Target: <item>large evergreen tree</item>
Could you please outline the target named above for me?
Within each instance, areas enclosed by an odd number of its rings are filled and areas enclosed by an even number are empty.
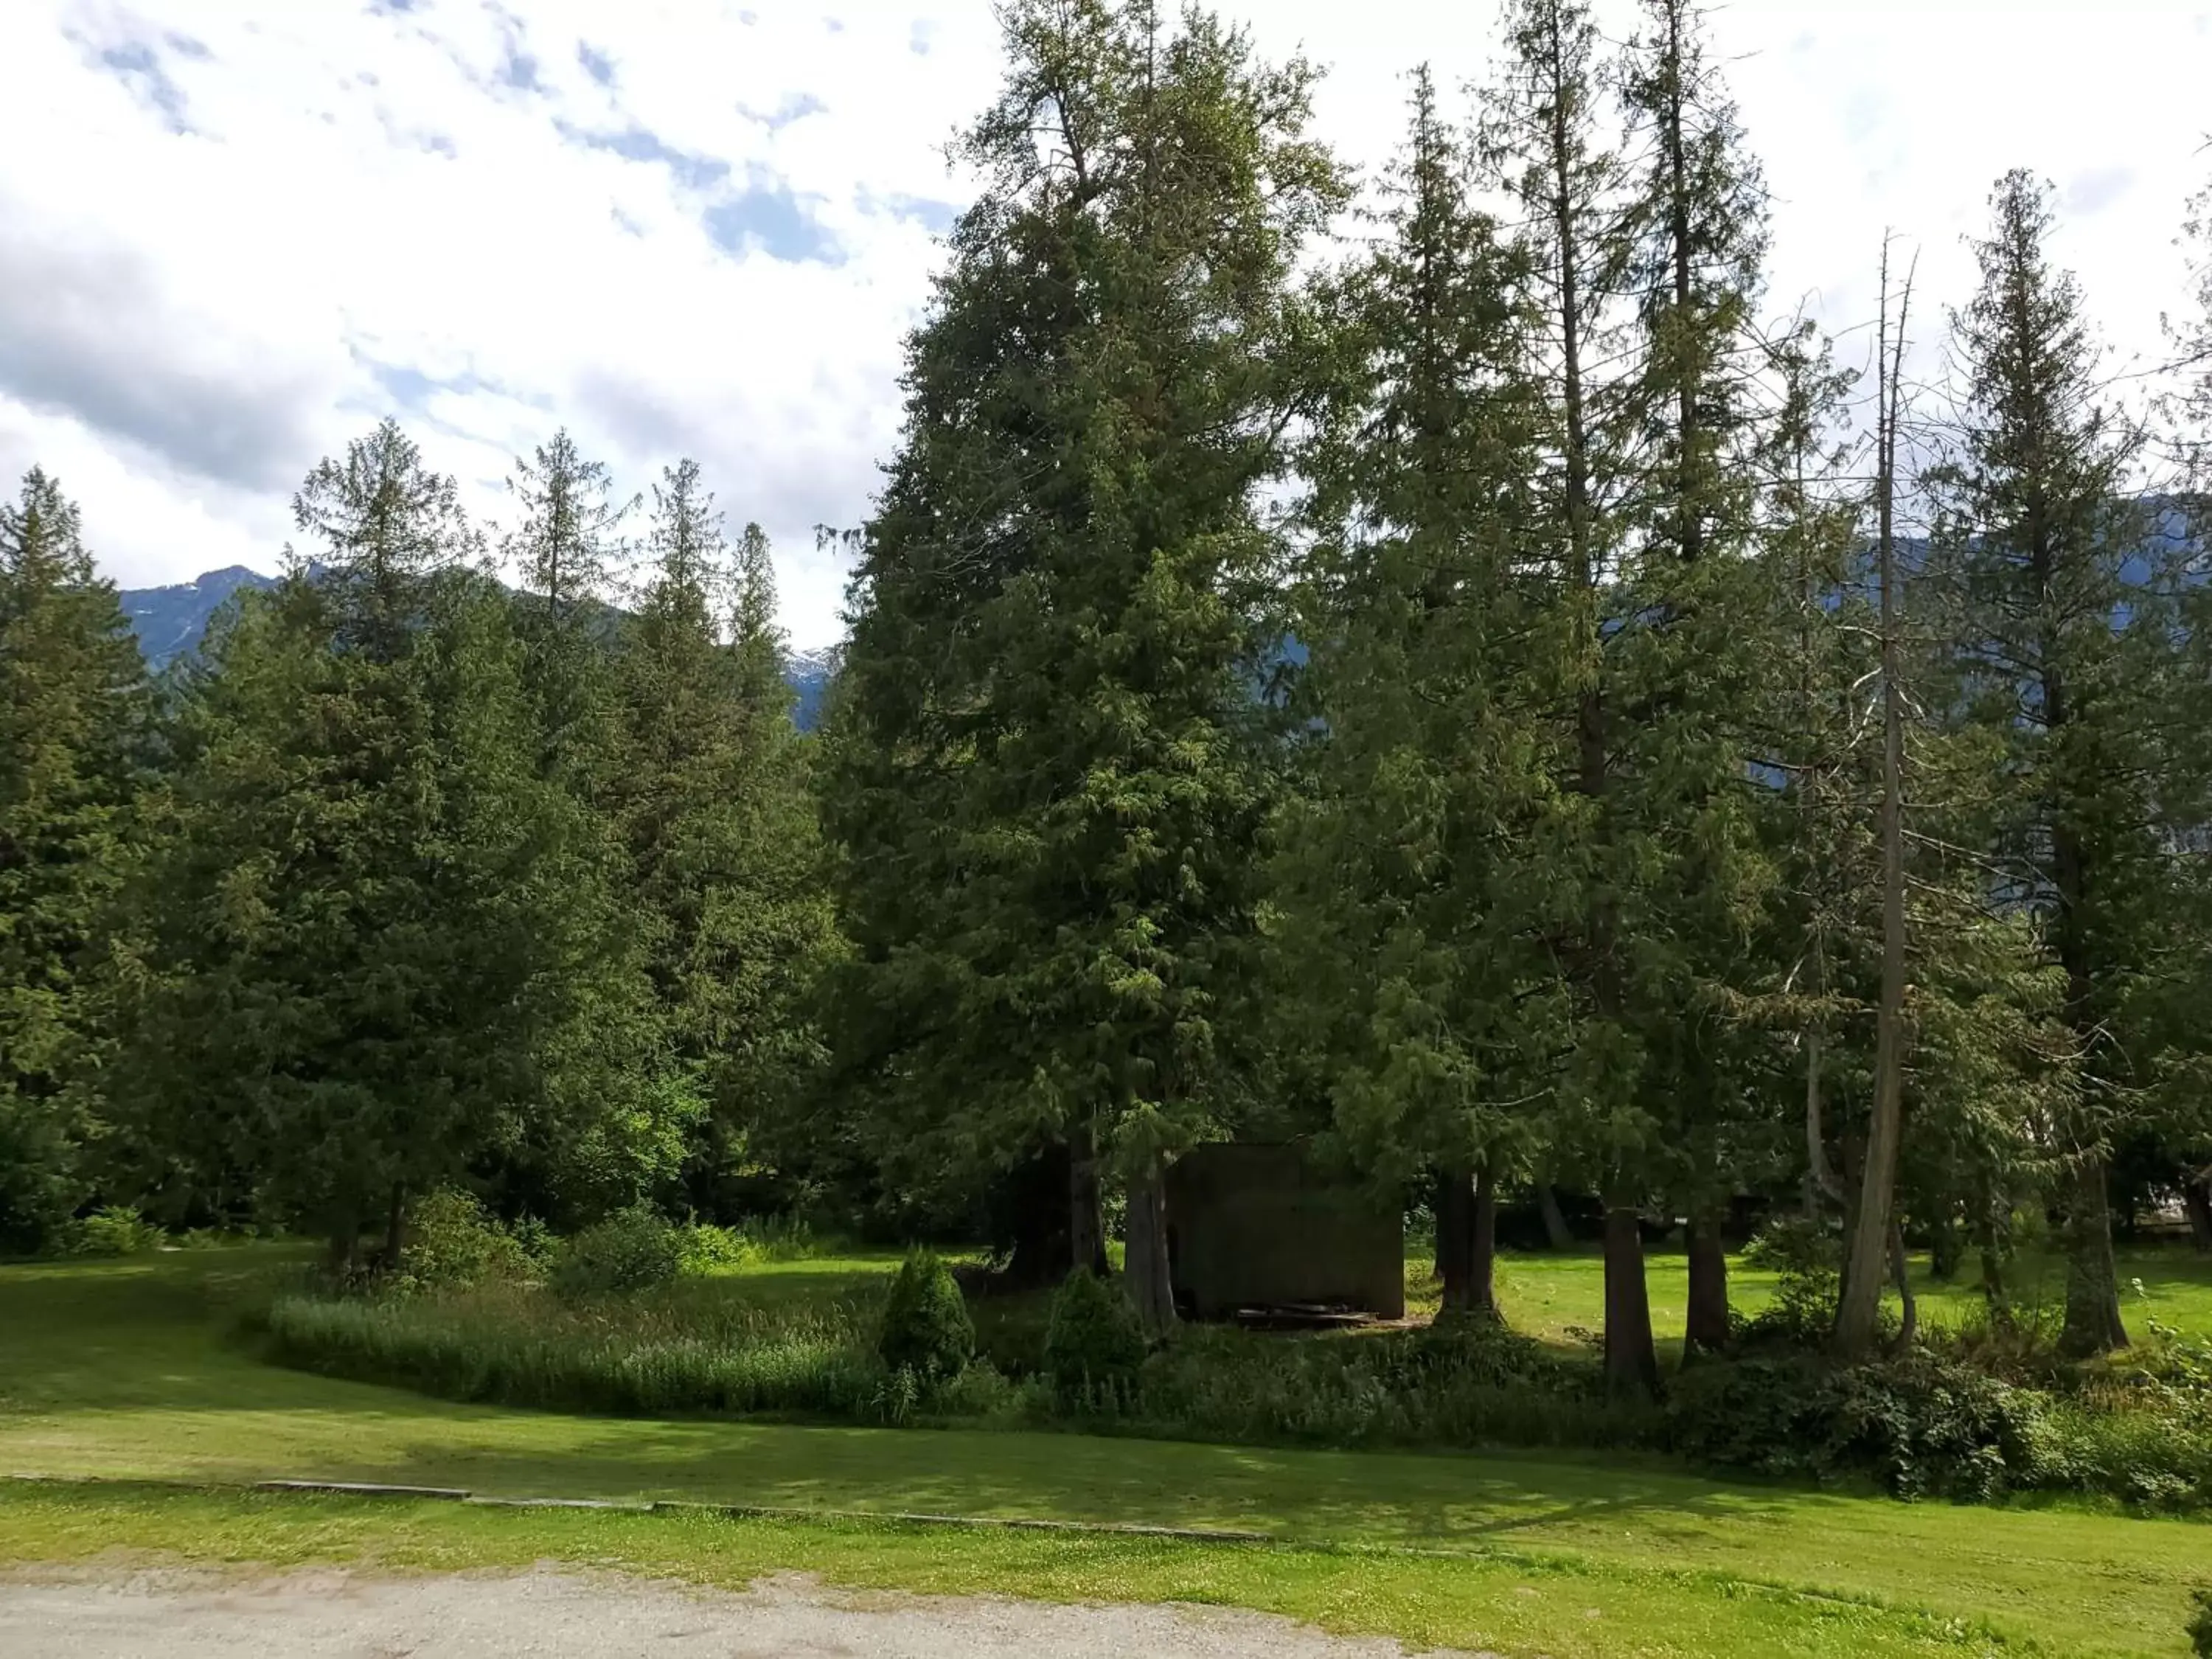
[[[125,1068],[136,1141],[187,1190],[251,1194],[266,1214],[320,1229],[341,1271],[354,1266],[362,1223],[382,1224],[388,1260],[402,1249],[410,1200],[495,1156],[549,1147],[576,1183],[630,1186],[657,1156],[651,1133],[609,1066],[608,1011],[632,1000],[606,994],[608,914],[576,882],[588,833],[567,793],[538,777],[520,653],[505,598],[465,566],[475,548],[448,480],[428,472],[410,441],[389,422],[311,474],[295,507],[301,529],[320,536],[319,580],[301,560],[275,595],[248,602],[218,624],[179,712],[170,822],[141,889],[143,954],[126,986],[131,1039]]]
[[[765,537],[748,525],[733,568],[716,512],[696,462],[683,460],[656,485],[648,545],[652,572],[620,653],[625,741],[611,795],[638,908],[647,921],[647,964],[668,1054],[700,1116],[687,1176],[695,1197],[714,1205],[720,1183],[743,1160],[750,1131],[787,1111],[819,1046],[804,1014],[803,994],[830,936],[829,903],[803,742],[793,726],[775,621],[773,574]]]
[[[33,468],[14,504],[0,506],[0,1251],[36,1248],[85,1196],[90,1183],[82,1155],[93,1126],[106,1035],[88,969],[110,921],[106,913],[131,857],[133,799],[142,782],[150,708],[143,665],[111,584],[99,578],[82,539],[78,511],[50,476]]]
[[[1298,618],[1311,653],[1300,689],[1320,727],[1308,788],[1285,807],[1280,1043],[1313,1042],[1332,1081],[1336,1125],[1364,1167],[1397,1187],[1437,1170],[1437,1257],[1448,1310],[1492,1308],[1490,1220],[1499,1180],[1525,1170],[1540,1142],[1559,1012],[1545,942],[1554,928],[1542,858],[1556,826],[1558,609],[1524,555],[1538,416],[1524,369],[1518,256],[1492,220],[1472,206],[1468,147],[1439,113],[1426,70],[1414,76],[1411,132],[1389,185],[1382,237],[1338,296],[1345,385],[1325,405],[1305,456],[1315,535]]]
[[[859,568],[831,805],[857,957],[842,1000],[870,1010],[854,1037],[856,1067],[887,1092],[908,1145],[970,1168],[1001,1164],[1046,1137],[1111,1155],[1128,1182],[1131,1285],[1152,1324],[1170,1319],[1158,1188],[1164,1158],[1210,1131],[1228,1089],[1218,1022],[1251,958],[1267,787],[1251,683],[1259,644],[1247,590],[1274,551],[1255,492],[1283,467],[1285,425],[1302,392],[1291,263],[1341,194],[1332,163],[1304,134],[1312,71],[1257,64],[1243,35],[1196,11],[1172,24],[1146,0],[1018,0],[1001,11],[1010,65],[1001,94],[959,146],[984,188],[951,236],[951,265],[908,357],[907,433]]]
[[[2047,189],[2023,171],[1999,181],[1990,236],[1975,243],[1982,287],[1953,319],[1954,349],[1968,382],[1953,453],[1932,479],[1941,494],[1936,556],[1956,606],[1952,632],[1964,713],[1996,742],[1998,793],[1986,819],[1989,852],[2006,873],[1999,899],[2033,916],[2064,983],[2064,1017],[2078,1048],[2073,1101],[2048,1127],[2065,1172],[2060,1194],[2069,1267],[2063,1346],[2087,1353],[2124,1344],[2112,1251],[2106,1170],[2113,1141],[2140,1111],[2149,1045],[2136,1017],[2144,989],[2164,978],[2174,951],[2168,811],[2179,800],[2184,757],[2175,641],[2185,584],[2178,548],[2156,536],[2135,489],[2139,433],[2112,404],[2077,283],[2051,266],[2045,249],[2053,222]]]

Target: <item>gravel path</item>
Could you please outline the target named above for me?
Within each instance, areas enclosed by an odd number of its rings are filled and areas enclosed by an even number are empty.
[[[832,1591],[796,1574],[765,1579],[742,1595],[543,1568],[515,1577],[380,1577],[331,1570],[250,1580],[205,1572],[161,1571],[114,1577],[57,1574],[0,1579],[0,1654],[13,1659],[489,1659],[523,1655],[562,1659],[1407,1659],[1395,1641],[1344,1639],[1261,1614],[1188,1607],[1061,1606],[995,1598],[941,1598]]]

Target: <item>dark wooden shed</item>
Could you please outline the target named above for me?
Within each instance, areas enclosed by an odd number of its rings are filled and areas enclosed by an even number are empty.
[[[1398,1207],[1363,1187],[1319,1170],[1297,1146],[1216,1143],[1184,1152],[1165,1172],[1165,1204],[1171,1280],[1179,1310],[1200,1320],[1231,1318],[1243,1308],[1328,1308],[1397,1320],[1405,1313],[1403,1221]]]

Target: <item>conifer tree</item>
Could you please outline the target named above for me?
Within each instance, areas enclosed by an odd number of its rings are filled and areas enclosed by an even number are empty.
[[[1217,1022],[1250,968],[1268,783],[1250,681],[1260,646],[1247,591],[1273,551],[1254,494],[1284,464],[1285,423],[1302,392],[1291,262],[1342,194],[1329,159],[1304,136],[1312,71],[1255,63],[1245,37],[1198,11],[1171,26],[1145,0],[1018,0],[1001,11],[1010,67],[1000,95],[959,146],[984,188],[951,237],[951,267],[909,353],[907,432],[857,574],[831,804],[857,959],[841,994],[871,1011],[856,1039],[855,1066],[902,1105],[903,1140],[985,1170],[1051,1137],[1110,1154],[1128,1184],[1130,1288],[1155,1328],[1171,1320],[1159,1188],[1164,1159],[1209,1131],[1231,1085]]]
[[[747,526],[732,570],[715,507],[696,462],[687,459],[663,473],[647,540],[652,573],[620,657],[625,727],[622,767],[612,793],[636,902],[647,920],[647,963],[666,1045],[682,1083],[699,1104],[687,1176],[695,1197],[715,1203],[716,1184],[746,1150],[748,1133],[792,1102],[817,1048],[802,1000],[831,931],[817,825],[800,740],[790,720],[791,694],[782,674],[769,544],[757,526]],[[734,623],[725,639],[721,617],[726,603]]]
[[[1505,61],[1487,100],[1481,143],[1489,177],[1519,208],[1528,270],[1530,374],[1541,392],[1537,497],[1525,556],[1550,574],[1560,605],[1565,686],[1559,714],[1572,736],[1560,782],[1580,802],[1556,845],[1557,871],[1577,915],[1562,957],[1576,989],[1553,1115],[1561,1150],[1589,1171],[1606,1205],[1605,1364],[1608,1387],[1618,1394],[1650,1393],[1657,1376],[1638,1215],[1650,1196],[1658,1125],[1647,1091],[1629,959],[1638,919],[1626,913],[1637,862],[1635,839],[1618,800],[1620,716],[1607,662],[1633,478],[1637,415],[1627,331],[1634,240],[1626,189],[1626,161],[1606,119],[1597,28],[1583,0],[1511,0],[1504,12]]]
[[[139,1146],[200,1190],[246,1187],[266,1214],[322,1230],[336,1270],[354,1268],[363,1222],[382,1224],[386,1262],[397,1262],[412,1199],[498,1158],[535,1150],[579,1185],[635,1185],[659,1127],[610,1058],[623,1052],[621,962],[607,944],[611,915],[585,879],[587,831],[566,792],[540,779],[507,604],[465,566],[474,545],[448,481],[426,471],[413,445],[389,422],[312,474],[295,507],[300,528],[322,537],[321,581],[301,558],[275,595],[248,600],[217,624],[179,712],[170,821],[139,890],[140,959],[123,975],[130,1039],[123,1069]]]
[[[602,787],[604,773],[614,762],[614,695],[609,668],[607,605],[628,550],[621,530],[638,501],[616,502],[605,465],[586,459],[564,428],[526,460],[519,459],[508,485],[522,510],[521,523],[505,538],[504,554],[521,587],[520,631],[529,647],[527,677],[543,727],[542,765],[550,775],[563,775],[586,802]]]
[[[1411,130],[1391,183],[1382,238],[1340,295],[1346,385],[1325,408],[1305,458],[1316,542],[1307,564],[1299,627],[1311,650],[1301,689],[1323,731],[1306,785],[1286,802],[1280,872],[1288,961],[1277,994],[1290,1010],[1280,1041],[1316,1033],[1327,1046],[1337,1127],[1367,1170],[1401,1188],[1437,1169],[1437,1257],[1447,1310],[1493,1310],[1488,1222],[1499,1181],[1526,1168],[1540,1140],[1558,998],[1542,943],[1552,928],[1540,860],[1556,817],[1556,611],[1522,558],[1537,416],[1523,366],[1519,258],[1492,221],[1472,206],[1467,143],[1440,115],[1426,68],[1413,76]]]
[[[1767,244],[1764,185],[1710,49],[1703,9],[1691,0],[1643,0],[1643,28],[1628,45],[1620,76],[1632,150],[1627,285],[1633,298],[1634,527],[1621,568],[1621,621],[1606,648],[1620,717],[1613,781],[1644,860],[1660,866],[1637,923],[1638,980],[1658,994],[1644,1035],[1647,1084],[1672,1161],[1664,1185],[1689,1216],[1689,1352],[1721,1347],[1729,1336],[1725,1254],[1718,1226],[1742,1162],[1734,1144],[1761,1135],[1765,1115],[1751,1064],[1756,1047],[1727,1017],[1730,1000],[1748,988],[1749,940],[1762,929],[1774,878],[1759,832],[1763,803],[1749,771],[1763,676],[1774,662],[1771,612],[1753,554],[1757,517],[1753,465],[1763,419],[1750,394],[1763,349],[1752,328]]]
[[[106,913],[136,848],[131,808],[143,782],[151,706],[143,665],[111,584],[100,578],[82,539],[78,510],[49,475],[33,468],[12,505],[0,506],[0,1251],[36,1249],[90,1188],[84,1153],[97,1121],[98,1070],[109,1041],[90,970],[111,920]]]
[[[2112,1249],[2106,1169],[2112,1146],[2142,1110],[2149,1034],[2139,1025],[2142,988],[2166,976],[2176,943],[2163,924],[2172,908],[2170,804],[2181,799],[2185,744],[2173,720],[2181,706],[2174,645],[2186,583],[2179,550],[2156,536],[2134,490],[2140,434],[2111,404],[2076,282],[2051,266],[2045,249],[2053,222],[2047,187],[2017,170],[1996,185],[1990,234],[1975,244],[1982,287],[1953,319],[1953,348],[1968,381],[1952,454],[1933,477],[1940,507],[1935,555],[1957,611],[1952,630],[1963,710],[2000,747],[1999,791],[1986,819],[1989,854],[2007,873],[2000,900],[2037,918],[2050,961],[2064,979],[2063,1014],[2078,1050],[2073,1103],[2048,1127],[2062,1160],[2069,1275],[2063,1347],[2081,1354],[2124,1345]]]

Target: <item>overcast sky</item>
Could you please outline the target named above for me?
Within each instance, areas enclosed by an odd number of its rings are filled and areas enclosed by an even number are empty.
[[[79,500],[103,568],[126,586],[177,580],[232,562],[274,569],[289,532],[289,494],[313,461],[390,412],[495,517],[512,459],[565,422],[630,492],[683,453],[699,457],[734,526],[757,518],[776,540],[786,623],[801,647],[834,640],[844,573],[813,550],[812,526],[859,522],[895,435],[900,339],[925,299],[939,234],[965,196],[940,147],[994,87],[997,40],[988,0],[0,0],[0,476],[43,463]],[[1814,5],[1740,0],[1717,11],[1713,31],[1776,199],[1772,311],[1805,301],[1832,328],[1869,316],[1881,234],[1892,225],[1918,243],[1931,350],[1937,302],[1962,300],[1972,279],[1961,234],[1983,224],[1995,176],[2022,164],[2052,179],[2065,206],[2059,255],[2079,272],[2117,355],[2157,357],[2160,313],[2183,304],[2183,256],[2174,245],[2186,196],[2212,176],[2212,4],[1933,1]],[[1274,56],[1299,47],[1330,70],[1319,100],[1322,131],[1356,164],[1382,160],[1401,131],[1404,69],[1425,58],[1448,87],[1482,76],[1495,15],[1486,0],[1226,0]]]

